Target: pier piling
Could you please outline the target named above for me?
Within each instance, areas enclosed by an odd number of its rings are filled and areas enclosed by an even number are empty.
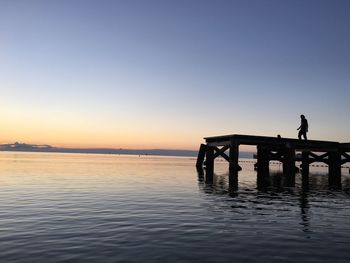
[[[258,145],[257,148],[257,178],[258,184],[262,185],[266,185],[267,182],[266,182],[269,178],[269,150],[265,147],[261,145]]]
[[[234,190],[236,190],[238,186],[238,171],[240,170],[239,161],[239,144],[234,140],[230,140],[229,153],[229,186],[231,186],[231,191]]]
[[[283,173],[285,177],[285,186],[294,186],[295,184],[295,174],[296,170],[295,161],[295,150],[288,142],[286,145],[284,158],[283,163]]]
[[[211,181],[213,180],[214,170],[214,147],[210,146],[207,146],[206,149],[206,159],[205,163],[206,167],[206,179],[207,181]]]
[[[328,162],[329,168],[329,185],[335,187],[339,187],[341,184],[341,156],[339,152],[337,151],[333,151],[335,152],[329,152],[329,164]]]
[[[196,165],[198,167],[202,167],[204,163],[206,152],[206,150],[207,146],[205,144],[201,144],[200,147],[198,154]]]

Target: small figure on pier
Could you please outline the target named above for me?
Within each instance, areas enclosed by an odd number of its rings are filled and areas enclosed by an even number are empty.
[[[308,122],[304,115],[300,115],[301,119],[301,124],[297,130],[299,130],[298,137],[301,141],[302,137],[301,139],[302,135],[306,141],[307,140],[308,124]]]

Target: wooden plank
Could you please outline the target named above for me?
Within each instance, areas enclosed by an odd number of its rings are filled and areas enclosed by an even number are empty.
[[[208,146],[217,147],[225,146],[230,144],[230,141],[224,140],[226,141],[211,142],[207,142],[207,144]]]
[[[211,146],[222,146],[227,144],[232,139],[236,141],[242,145],[264,145],[272,149],[276,147],[283,147],[287,145],[287,144],[292,145],[295,150],[306,150],[318,152],[333,151],[338,151],[340,146],[338,142],[329,141],[309,140],[302,140],[290,138],[282,138],[262,136],[244,135],[239,135],[235,134],[233,135],[229,135],[210,137],[205,137],[207,144]],[[343,144],[344,148],[347,144]],[[350,150],[350,143],[349,145],[349,152]]]
[[[265,136],[247,135],[232,134],[232,135],[215,136],[209,137],[205,137],[204,139],[208,142],[213,142],[228,141],[231,139],[237,140],[241,144],[246,144],[244,143],[256,145],[256,143],[262,143],[260,144],[270,143],[274,143],[274,144],[290,142],[301,145],[310,145],[319,144],[331,146],[329,145],[336,145],[340,143],[332,141],[309,140],[302,140],[291,138],[282,138]],[[344,146],[347,143],[343,143]],[[350,147],[350,142],[349,144],[349,149]]]

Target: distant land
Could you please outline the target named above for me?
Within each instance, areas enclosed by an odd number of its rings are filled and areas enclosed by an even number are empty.
[[[49,145],[43,145],[29,144],[16,142],[12,144],[0,144],[0,151],[10,151],[33,152],[41,152],[64,153],[77,153],[100,154],[114,154],[137,155],[146,155],[169,156],[176,156],[193,157],[197,157],[198,151],[189,150],[185,150],[159,149],[125,149],[121,148],[117,149],[113,148],[68,148],[56,147]],[[240,158],[253,158],[253,152],[240,152]]]

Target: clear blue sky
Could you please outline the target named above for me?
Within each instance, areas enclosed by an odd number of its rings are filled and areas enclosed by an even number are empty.
[[[309,139],[350,141],[350,86],[350,1],[332,0],[252,0],[230,1],[180,0],[168,1],[164,0],[66,1],[32,1],[0,0],[0,126],[0,142],[24,141],[30,143],[46,143],[69,146],[97,146],[143,148],[179,148],[196,149],[204,136],[227,134],[254,134],[272,136],[296,137],[301,114],[306,115],[310,126]]]

